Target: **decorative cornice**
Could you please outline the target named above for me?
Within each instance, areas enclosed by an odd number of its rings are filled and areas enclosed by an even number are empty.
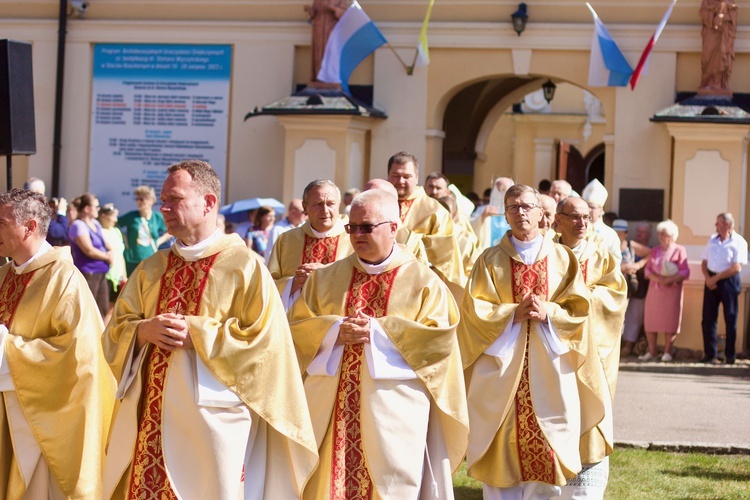
[[[309,45],[311,36],[309,24],[302,22],[179,21],[111,21],[82,19],[68,21],[68,38],[70,42],[136,42],[147,43],[195,41],[196,32],[200,32],[200,41],[206,43],[258,42],[280,44]],[[519,38],[512,29],[510,22],[434,22],[430,24],[429,41],[431,48],[567,50],[590,50],[594,26],[590,23],[530,23]],[[4,37],[42,41],[57,40],[57,20],[30,20],[0,19],[0,26]],[[654,52],[701,52],[700,27],[693,25],[668,25],[655,48]],[[608,28],[624,52],[641,52],[653,33],[654,25],[613,25]],[[392,46],[399,48],[415,47],[422,23],[382,22],[379,26]],[[739,26],[735,46],[736,53],[750,53],[750,26]]]
[[[747,140],[750,135],[750,125],[746,124],[720,124],[698,123],[665,123],[667,129],[671,136],[680,141],[710,141],[718,143],[725,143],[727,142],[741,144],[737,141]]]

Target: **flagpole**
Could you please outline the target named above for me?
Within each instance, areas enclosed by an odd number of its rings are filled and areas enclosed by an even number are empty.
[[[394,54],[404,67],[407,72],[407,74],[411,75],[413,71],[413,67],[411,68],[407,66],[407,65],[400,56],[395,49],[390,43],[391,42],[386,42],[387,46],[391,49]]]
[[[419,49],[418,47],[415,51],[415,55],[412,63],[410,67],[407,68],[407,73],[408,75],[412,75],[415,68],[416,64],[419,54]]]

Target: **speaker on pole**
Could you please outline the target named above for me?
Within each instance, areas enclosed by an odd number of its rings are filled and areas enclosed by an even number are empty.
[[[0,41],[0,155],[27,155],[36,153],[33,87],[32,58],[32,48],[31,43],[4,39]]]

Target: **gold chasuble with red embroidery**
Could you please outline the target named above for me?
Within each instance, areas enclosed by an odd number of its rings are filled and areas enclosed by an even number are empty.
[[[462,257],[455,228],[449,212],[436,200],[428,196],[421,186],[417,186],[410,196],[406,199],[398,199],[402,224],[413,232],[423,234],[422,240],[428,259],[433,268],[444,280],[459,286],[464,286],[466,279],[463,268]]]
[[[310,263],[316,263],[329,264],[350,255],[353,251],[349,236],[344,230],[344,219],[339,219],[334,226],[327,234],[325,238],[316,238],[309,221],[297,228],[292,229],[281,234],[275,243],[269,260],[268,267],[280,293],[284,291],[288,281],[294,277],[296,270],[301,264]]]
[[[531,481],[561,486],[581,470],[579,446],[581,416],[574,372],[586,356],[586,338],[582,326],[589,311],[588,294],[576,260],[568,249],[553,242],[551,233],[545,236],[537,260],[530,265],[524,264],[511,242],[509,232],[497,246],[485,251],[475,263],[461,308],[461,322],[457,331],[467,383],[467,395],[471,430],[467,458],[469,475],[492,487],[507,488]],[[541,299],[555,333],[551,333],[546,322],[524,321],[515,325],[516,330],[506,329],[514,315],[517,305],[527,293],[533,293]],[[548,335],[556,335],[564,352],[556,354],[550,346]],[[497,342],[504,346],[498,353],[490,355],[486,351]],[[500,334],[510,336],[504,345]],[[512,331],[518,331],[514,341]]]
[[[362,443],[360,414],[361,406],[361,372],[364,355],[364,344],[345,345],[333,420],[333,440],[331,482],[331,498],[343,499],[356,498],[364,500],[372,498],[372,480],[366,465]],[[378,275],[370,275],[354,267],[345,305],[346,316],[353,317],[360,313],[377,318],[386,316],[388,311],[388,302],[398,268]]]
[[[297,498],[318,457],[284,309],[268,272],[237,235],[221,236],[196,261],[187,261],[174,249],[159,252],[139,265],[122,291],[103,341],[107,359],[119,383],[118,396],[122,398],[114,423],[104,475],[104,498],[210,498],[233,500],[244,494],[244,498]],[[169,312],[184,315],[194,348],[169,351],[150,345],[136,351],[136,329],[141,320]],[[252,450],[246,460],[246,449]]]
[[[305,490],[303,499],[346,499],[417,498],[419,491],[439,491],[444,496],[451,487],[451,472],[459,466],[465,452],[468,429],[463,381],[455,332],[457,308],[448,289],[430,269],[418,262],[412,254],[402,247],[381,274],[368,274],[354,255],[315,272],[306,283],[301,296],[288,312],[301,369],[305,372],[305,387],[319,449],[320,462]],[[359,312],[375,319],[412,372],[411,378],[397,380],[374,376],[368,355],[369,345],[359,344],[344,347],[338,370],[326,376],[307,374],[306,370],[317,354],[328,331],[344,316],[354,316]]]
[[[581,458],[583,464],[593,464],[599,462],[612,453],[614,444],[613,427],[613,402],[618,373],[621,334],[627,302],[627,284],[618,263],[609,251],[604,240],[595,233],[591,233],[579,244],[584,246],[578,258],[586,283],[591,292],[590,297],[590,314],[586,323],[588,344],[586,360],[577,373],[582,408],[601,408],[602,418],[588,421],[582,421]]]
[[[167,475],[162,450],[162,407],[166,375],[173,352],[151,344],[146,363],[145,397],[141,400],[140,418],[128,498],[134,500],[143,498],[176,499]],[[216,254],[194,262],[185,261],[173,253],[169,253],[166,271],[160,283],[159,297],[156,314],[172,313],[186,315],[197,315],[211,268],[216,258]]]
[[[20,404],[22,417],[27,423],[45,462],[63,494],[70,498],[102,499],[101,480],[105,446],[114,402],[115,383],[102,353],[100,340],[103,327],[100,315],[85,279],[73,264],[69,247],[51,249],[40,255],[18,275],[9,263],[0,268],[0,320],[9,330],[5,343],[5,352],[14,391],[3,392],[0,408],[0,498],[23,498],[29,477],[23,477],[20,468],[23,440],[18,434],[13,416],[7,413],[11,396]]]

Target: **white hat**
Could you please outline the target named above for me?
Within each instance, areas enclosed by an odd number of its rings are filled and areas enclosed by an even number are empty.
[[[612,227],[615,231],[628,232],[628,223],[626,220],[622,219],[617,219],[612,222]]]
[[[599,180],[595,178],[585,187],[582,193],[582,198],[588,203],[603,207],[606,202],[608,195],[607,189],[605,187]]]

